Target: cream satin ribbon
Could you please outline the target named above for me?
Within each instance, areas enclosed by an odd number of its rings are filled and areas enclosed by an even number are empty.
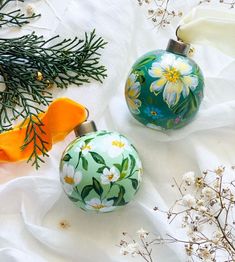
[[[217,48],[228,55],[235,57],[235,10],[224,10],[199,6],[191,11],[190,13],[181,20],[179,27],[177,31],[177,35],[179,39],[186,43],[193,44],[204,44],[213,46]]]

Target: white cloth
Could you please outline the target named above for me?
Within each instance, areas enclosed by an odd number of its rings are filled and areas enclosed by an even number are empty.
[[[196,7],[188,14],[182,19],[179,29],[177,33],[178,37],[184,42],[192,44],[205,44],[214,46],[229,55],[235,58],[235,49],[234,45],[235,41],[235,18],[233,10],[221,10],[217,8]]]
[[[127,136],[137,147],[144,165],[144,180],[134,202],[119,211],[107,214],[93,215],[86,213],[74,206],[61,190],[58,170],[61,153],[68,143],[75,138],[71,133],[64,141],[55,145],[46,161],[39,171],[24,162],[20,163],[0,165],[1,182],[17,178],[0,186],[0,261],[9,262],[55,262],[99,262],[142,261],[142,259],[119,255],[118,243],[124,230],[135,236],[136,231],[142,227],[157,234],[167,233],[181,236],[180,225],[168,225],[166,218],[153,211],[153,207],[157,205],[164,209],[171,205],[177,196],[175,189],[171,187],[174,178],[180,180],[183,173],[192,170],[198,173],[206,168],[214,169],[219,165],[234,166],[235,156],[234,146],[235,140],[235,102],[234,77],[235,63],[234,59],[207,45],[197,46],[194,58],[204,73],[206,81],[205,96],[197,117],[191,124],[181,130],[162,133],[143,127],[132,118],[125,103],[124,94],[124,85],[130,67],[137,58],[149,50],[164,49],[169,38],[173,38],[176,24],[158,32],[152,26],[135,0],[71,0],[67,1],[49,0],[34,0],[33,5],[34,10],[42,14],[42,18],[19,30],[7,29],[0,31],[1,37],[11,37],[34,31],[49,37],[58,33],[63,37],[83,36],[84,31],[95,29],[109,43],[102,53],[102,60],[108,69],[108,76],[103,85],[93,82],[80,87],[72,86],[65,90],[54,90],[54,97],[67,96],[85,105],[90,111],[90,118],[95,120],[99,129],[115,130]],[[158,262],[186,262],[182,246],[169,245],[155,248],[154,254]],[[197,1],[182,1],[174,1],[184,13],[191,9]],[[66,229],[62,229],[59,225],[62,220],[71,225]]]

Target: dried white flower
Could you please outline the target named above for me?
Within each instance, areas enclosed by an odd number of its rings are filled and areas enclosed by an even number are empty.
[[[199,212],[203,213],[207,212],[207,208],[204,206],[199,206],[198,209]]]
[[[190,207],[194,207],[196,203],[196,201],[195,197],[190,194],[187,194],[183,196],[182,201],[183,205]]]
[[[216,194],[214,190],[209,187],[206,187],[202,189],[202,195],[208,199],[210,200],[215,197]]]
[[[125,245],[121,246],[120,251],[121,254],[124,255],[128,255],[129,254],[127,248],[127,246],[123,246]]]
[[[213,261],[213,259],[212,255],[208,249],[209,248],[202,248],[201,250],[200,248],[199,255],[203,260],[203,261],[208,262]]]
[[[33,6],[28,4],[26,7],[26,9],[27,15],[32,16],[35,12]]]
[[[134,256],[135,255],[138,253],[139,245],[138,243],[129,243],[126,248],[127,248],[128,253]]]
[[[218,231],[213,234],[213,239],[214,243],[218,244],[218,243],[223,236],[224,235],[220,232],[222,231]]]
[[[204,200],[200,199],[198,199],[197,202],[197,206],[203,206],[205,202]]]
[[[137,231],[137,234],[139,238],[146,239],[148,236],[149,234],[150,233],[142,228],[141,229]]]
[[[195,182],[195,173],[191,171],[186,173],[185,173],[182,178],[183,181],[188,185],[194,184]]]
[[[193,231],[192,227],[187,227],[186,232],[188,237],[192,238],[193,237],[195,232]]]

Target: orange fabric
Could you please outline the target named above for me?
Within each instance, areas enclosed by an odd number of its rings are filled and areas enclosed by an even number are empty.
[[[52,102],[45,113],[39,114],[39,117],[43,124],[42,131],[37,128],[37,132],[40,132],[40,136],[47,142],[46,146],[47,150],[51,150],[52,144],[64,139],[68,133],[72,131],[76,126],[85,121],[87,117],[87,113],[85,107],[69,99],[65,98],[60,98]],[[15,126],[12,130],[0,134],[0,162],[13,162],[28,159],[33,150],[33,143],[31,143],[22,151],[21,147],[24,143],[25,136],[27,124],[27,121],[23,126],[19,125]]]

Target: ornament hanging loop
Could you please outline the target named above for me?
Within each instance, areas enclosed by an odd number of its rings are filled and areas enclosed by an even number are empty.
[[[176,34],[177,41],[184,42],[179,38],[178,34],[179,28],[180,30],[180,24],[176,29],[175,36]]]
[[[86,112],[87,114],[85,122],[86,121],[87,121],[89,117],[90,113],[88,109],[88,108],[85,107]]]
[[[89,121],[88,119],[90,114],[88,109],[86,107],[85,109],[87,113],[86,120],[82,123],[75,127],[74,130],[76,137],[80,137],[92,132],[96,132],[97,130],[96,125],[94,121]]]
[[[183,44],[188,45],[188,47],[185,55],[190,57],[194,57],[193,56],[195,52],[195,48],[190,45],[192,44],[186,43],[178,36],[178,33],[181,26],[179,25],[176,29],[176,33],[175,31],[176,37],[178,42]]]

